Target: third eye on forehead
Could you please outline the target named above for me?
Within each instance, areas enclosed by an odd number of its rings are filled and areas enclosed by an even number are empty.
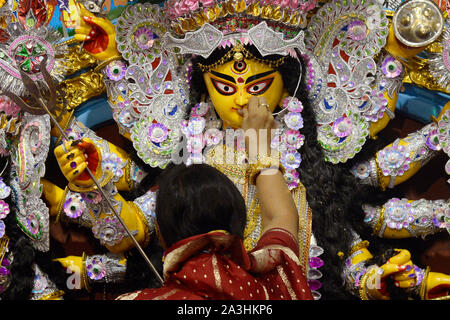
[[[272,70],[265,72],[254,75],[251,76],[246,79],[245,84],[246,84],[259,79],[276,72],[278,70]],[[233,83],[236,83],[236,81],[232,76],[225,74],[221,73],[211,70],[210,73],[217,77],[218,77]]]

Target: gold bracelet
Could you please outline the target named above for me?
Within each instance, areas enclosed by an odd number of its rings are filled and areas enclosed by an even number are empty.
[[[427,279],[430,271],[430,267],[427,267],[425,271],[425,273],[422,282],[419,295],[421,300],[426,300],[426,295],[427,283]]]
[[[380,214],[377,222],[373,229],[373,233],[376,237],[377,236],[381,229],[383,224],[384,218],[384,213],[385,209],[384,204],[380,210]]]
[[[384,174],[383,176],[382,170],[381,170],[376,157],[375,155],[375,161],[377,173],[378,182],[380,187],[382,191],[385,191],[387,187],[387,183],[386,185],[383,181]]]
[[[58,290],[43,296],[37,300],[48,300],[61,297],[65,292],[61,290]]]
[[[133,162],[129,159],[126,164],[124,172],[125,180],[129,188],[129,190],[132,190],[134,188],[134,184],[132,179],[131,176],[131,162]]]
[[[81,280],[83,284],[83,287],[89,292],[91,291],[87,278],[86,269],[85,264],[87,256],[85,252],[83,252],[82,257],[82,261],[81,272]]]
[[[102,61],[94,68],[94,72],[98,72],[102,70],[105,66],[111,62],[122,59],[122,56],[118,55],[116,56],[114,56]]]
[[[4,236],[0,238],[0,266],[8,250],[9,241],[10,241],[9,237],[6,235],[4,235]]]
[[[368,268],[366,272],[361,279],[360,283],[359,292],[359,293],[361,300],[371,300],[367,292],[366,291],[366,284],[369,278],[373,273],[373,272],[371,271],[376,269],[376,267],[372,266]]]
[[[77,185],[71,182],[71,183],[68,184],[68,186],[71,191],[78,192],[84,192],[95,191],[98,189],[96,185],[94,184],[90,186],[85,186],[87,187]],[[99,181],[99,183],[100,187],[104,187],[105,185],[109,183],[114,176],[114,173],[109,171],[106,172],[106,177],[101,181]]]
[[[63,210],[64,202],[65,204],[65,199],[69,190],[69,188],[70,187],[66,186],[63,192],[63,195],[57,208],[57,213],[55,221],[55,223],[59,223],[61,219],[61,215]]]
[[[257,201],[257,197],[255,196],[252,201],[248,209],[247,214],[247,224],[244,230],[244,246],[246,251],[250,251],[254,248],[256,244],[256,240],[252,239],[251,235],[254,231],[257,225],[257,219],[260,214],[260,207],[258,202]]]
[[[256,180],[259,175],[260,174],[262,169],[269,168],[275,168],[281,171],[283,175],[285,171],[283,167],[280,162],[280,158],[278,157],[266,156],[262,157],[258,156],[257,162],[254,164],[250,164],[249,167],[249,182],[254,185],[256,185]]]
[[[366,240],[362,241],[361,241],[354,245],[349,252],[348,256],[350,256],[357,251],[368,247],[370,243]]]

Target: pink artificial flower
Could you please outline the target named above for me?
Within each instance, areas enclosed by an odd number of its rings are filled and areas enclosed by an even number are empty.
[[[281,0],[280,6],[283,7],[288,7],[290,3],[290,0]]]
[[[302,11],[306,12],[311,10],[315,8],[317,1],[318,0],[311,0],[307,2],[302,4],[301,5],[300,7]]]
[[[273,0],[272,3],[274,6],[281,6],[282,2],[282,0]]]
[[[213,0],[200,0],[201,4],[202,2],[203,7],[210,7],[214,5],[215,1]]]
[[[0,98],[0,111],[3,111],[6,115],[13,116],[17,116],[17,114],[20,110],[20,107],[16,105],[13,101],[6,96],[1,95]]]
[[[181,1],[177,7],[178,13],[179,11],[179,16],[181,16],[189,12],[189,8],[188,7],[185,3],[185,1]]]
[[[291,0],[290,3],[291,10],[292,9],[297,9],[299,6],[299,0]]]
[[[172,15],[171,18],[175,18],[180,16],[182,15],[182,11],[180,7],[181,6],[179,2],[175,2],[171,8],[169,9],[169,13]]]
[[[182,8],[184,5],[187,9],[187,11],[186,13],[190,11],[194,11],[198,9],[199,7],[199,1],[197,0],[183,0],[182,3]]]

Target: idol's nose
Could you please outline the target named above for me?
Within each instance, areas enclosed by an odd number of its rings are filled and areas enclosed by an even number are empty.
[[[243,108],[248,105],[249,99],[248,95],[240,93],[241,94],[237,94],[234,100],[235,104],[241,108]]]

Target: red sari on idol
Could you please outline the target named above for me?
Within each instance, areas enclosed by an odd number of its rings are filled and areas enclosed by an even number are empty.
[[[145,289],[119,296],[117,300],[195,300],[208,299],[217,300],[221,299],[230,300],[274,300],[278,299],[307,300],[313,300],[305,275],[305,270],[301,269],[298,254],[298,245],[291,234],[283,229],[277,228],[266,231],[259,240],[257,245],[251,252],[246,252],[241,239],[224,231],[214,231],[184,239],[174,244],[165,252],[164,261],[164,285],[159,288]]]

